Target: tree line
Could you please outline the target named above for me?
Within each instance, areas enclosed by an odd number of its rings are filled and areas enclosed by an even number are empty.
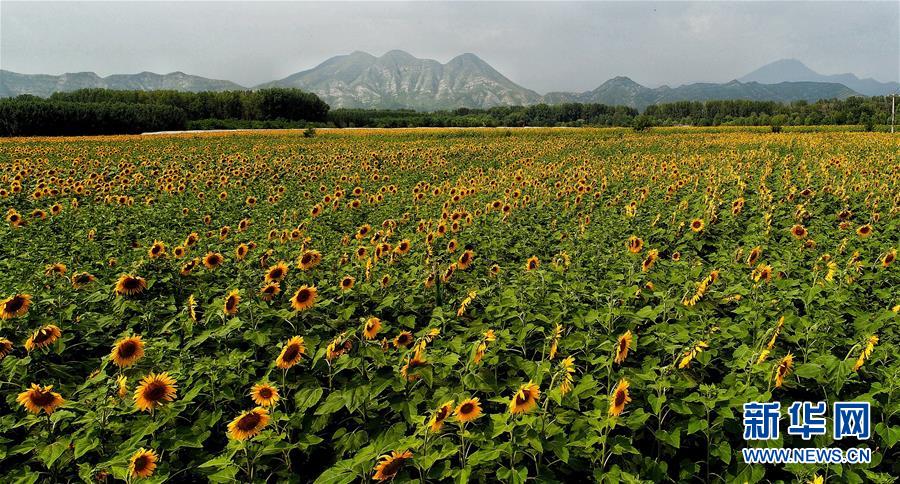
[[[228,121],[241,127],[270,127],[293,127],[299,123],[326,122],[329,106],[316,95],[296,89],[271,88],[251,91],[201,92],[197,93],[168,90],[146,91],[129,90],[85,89],[62,93],[55,93],[47,99],[26,95],[0,100],[0,136],[124,134],[192,128],[207,129],[217,127],[215,123]]]
[[[890,122],[890,97],[875,97],[822,100],[812,103],[801,101],[786,104],[769,101],[736,100],[675,102],[649,106],[642,112],[630,107],[588,103],[568,103],[556,105],[504,106],[482,109],[463,108],[430,112],[406,110],[352,109],[331,109],[318,96],[296,89],[273,88],[254,91],[227,91],[223,92],[131,91],[89,89],[53,94],[48,100],[26,95],[0,100],[0,136],[123,134],[165,130],[258,128],[347,127],[491,127],[614,126],[644,129],[654,126],[704,126],[863,125],[870,129]]]

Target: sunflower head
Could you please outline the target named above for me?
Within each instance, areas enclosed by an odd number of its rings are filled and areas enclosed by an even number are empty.
[[[35,332],[25,343],[26,350],[30,352],[36,349],[40,349],[48,347],[55,343],[61,336],[61,332],[60,328],[54,325],[47,325],[35,331]]]
[[[110,357],[114,364],[121,368],[128,367],[136,362],[144,356],[144,344],[140,336],[131,336],[116,342],[112,350]]]
[[[165,372],[160,374],[151,373],[143,378],[137,388],[134,394],[134,399],[136,407],[140,410],[145,411],[151,411],[167,402],[173,401],[176,397],[176,381]]]
[[[345,275],[342,279],[340,283],[340,289],[346,292],[353,288],[355,284],[355,278],[349,275]]]
[[[129,467],[129,473],[132,478],[147,478],[152,476],[157,466],[158,458],[157,454],[151,449],[141,448],[133,454],[130,460]]]
[[[270,267],[267,272],[265,278],[265,282],[278,282],[282,281],[287,274],[289,270],[287,263],[284,261],[279,261],[278,263]]]
[[[481,416],[482,412],[480,402],[478,398],[471,398],[461,402],[455,409],[454,415],[458,421],[465,423],[476,419]]]
[[[129,274],[123,274],[117,281],[115,288],[116,295],[132,296],[140,294],[147,288],[147,282],[141,277]]]
[[[237,314],[238,310],[238,306],[241,298],[239,291],[236,289],[229,292],[226,297],[223,304],[223,311],[226,315],[231,316]]]
[[[510,401],[509,410],[511,414],[527,413],[537,406],[538,399],[540,398],[540,391],[538,386],[532,382],[530,382],[520,386],[517,392],[515,393]]]
[[[317,288],[314,286],[310,286],[304,285],[299,288],[291,299],[291,305],[294,310],[299,311],[303,311],[311,308],[314,306],[317,295]]]
[[[52,391],[52,385],[48,386],[42,386],[32,383],[31,387],[18,395],[17,402],[27,410],[32,413],[37,414],[42,411],[49,415],[53,413],[57,408],[65,403],[65,401],[60,394]]]
[[[440,430],[448,417],[450,416],[454,409],[454,401],[451,400],[441,405],[435,412],[430,419],[428,423],[429,429],[432,432],[436,432]]]
[[[234,419],[228,426],[228,432],[230,437],[236,440],[247,440],[259,434],[269,423],[270,417],[267,409],[262,407],[258,407],[254,409],[244,412]]]
[[[22,316],[27,313],[30,307],[32,296],[28,294],[16,294],[0,302],[0,319],[10,319]]]
[[[408,451],[399,452],[395,451],[391,454],[381,456],[379,461],[374,468],[375,473],[373,476],[373,480],[384,481],[393,479],[397,474],[404,463],[406,461],[412,458],[413,456],[412,452]]]
[[[381,328],[382,324],[380,319],[375,317],[371,317],[366,320],[363,332],[365,339],[370,340],[374,339],[377,335]]]
[[[283,369],[288,369],[300,362],[301,359],[306,350],[303,337],[296,336],[291,338],[283,348],[280,354],[276,360],[276,367]]]
[[[631,401],[628,390],[629,386],[629,383],[626,379],[622,378],[617,385],[610,398],[610,406],[608,412],[610,416],[619,416],[624,410],[625,405]]]
[[[251,397],[256,404],[263,407],[267,407],[275,405],[280,399],[279,392],[275,386],[268,383],[258,383],[252,387],[250,394]]]
[[[525,270],[528,271],[532,271],[538,269],[540,265],[540,261],[536,256],[532,256],[526,261]]]

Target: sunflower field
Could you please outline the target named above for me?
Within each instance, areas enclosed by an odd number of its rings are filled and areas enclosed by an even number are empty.
[[[894,482],[900,472],[900,268],[895,261],[900,240],[900,138],[886,133],[766,133],[722,128],[662,130],[528,129],[271,132],[0,140],[0,458],[0,482],[497,482]],[[781,436],[777,441],[749,442],[741,435],[744,402],[871,401],[873,435],[867,441]],[[874,451],[870,465],[746,465],[739,449],[766,445],[781,447],[868,447]]]

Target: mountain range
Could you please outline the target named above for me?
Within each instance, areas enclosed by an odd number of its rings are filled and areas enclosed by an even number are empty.
[[[485,108],[508,105],[555,104],[573,102],[625,105],[640,109],[653,104],[680,101],[700,101],[726,99],[762,100],[784,102],[850,97],[857,95],[883,95],[900,89],[900,84],[879,82],[872,79],[860,79],[852,74],[820,75],[796,60],[780,60],[762,67],[739,79],[724,83],[695,83],[672,87],[647,88],[626,77],[614,77],[593,90],[584,92],[551,92],[543,95],[514,83],[476,55],[469,53],[460,55],[443,64],[434,60],[417,58],[403,51],[393,50],[379,57],[363,52],[333,57],[313,68],[273,81],[258,85],[254,89],[270,87],[292,87],[315,93],[334,108],[366,108],[432,110],[461,108]],[[90,88],[149,90],[168,89],[194,92],[248,89],[230,81],[209,79],[178,72],[163,75],[147,72],[131,75],[99,76],[93,72],[69,73],[58,76],[23,74],[0,69],[0,98],[27,94],[46,97],[54,92]]]

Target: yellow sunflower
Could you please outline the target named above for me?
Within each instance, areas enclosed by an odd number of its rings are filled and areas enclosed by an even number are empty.
[[[216,269],[218,267],[224,262],[224,258],[222,254],[215,252],[208,252],[203,258],[202,262],[205,267],[210,270]]]
[[[166,402],[172,402],[176,397],[176,381],[169,376],[167,372],[157,374],[152,372],[142,379],[135,392],[133,397],[137,408],[143,411],[151,411],[155,408],[161,406]]]
[[[619,416],[624,410],[625,405],[632,401],[628,391],[629,383],[624,377],[618,383],[610,398],[610,406],[608,412],[610,416]]]
[[[374,340],[381,328],[382,324],[380,319],[375,317],[369,317],[365,324],[364,331],[364,338],[367,340]]]
[[[441,405],[435,412],[430,419],[428,423],[429,429],[432,432],[437,432],[442,428],[444,423],[454,410],[454,401],[451,400]]]
[[[228,430],[230,437],[236,440],[246,440],[259,434],[269,423],[270,419],[268,410],[262,407],[258,407],[254,409],[244,412],[229,423]]]
[[[28,294],[16,294],[0,302],[0,319],[10,319],[22,316],[27,313],[30,307],[32,296]]]
[[[147,288],[147,282],[141,277],[128,274],[123,274],[117,281],[115,288],[115,293],[118,295],[132,296],[140,294]]]
[[[629,330],[618,338],[616,349],[616,355],[614,361],[615,363],[620,364],[626,359],[631,345],[633,341],[633,337],[632,332]]]
[[[229,292],[224,301],[223,306],[223,310],[226,315],[231,316],[236,315],[238,311],[238,307],[240,300],[240,292],[236,289]]]
[[[250,394],[251,397],[256,404],[260,406],[266,407],[275,405],[280,399],[279,393],[276,387],[268,383],[258,383],[252,387]]]
[[[147,478],[152,476],[157,466],[158,458],[157,454],[151,449],[141,448],[133,454],[130,460],[129,469],[130,476],[133,478]]]
[[[384,481],[393,479],[397,474],[405,461],[411,459],[413,456],[412,452],[408,451],[398,452],[394,451],[391,455],[384,455],[380,457],[380,460],[374,468],[375,473],[373,476],[373,480]]]
[[[355,278],[349,275],[345,275],[342,279],[340,283],[340,290],[346,292],[353,288],[355,284]]]
[[[540,391],[538,386],[532,382],[527,383],[522,385],[512,398],[509,405],[509,412],[512,414],[526,413],[535,408],[540,397]]]
[[[471,398],[460,403],[455,410],[454,415],[457,420],[463,423],[473,421],[482,415],[482,410],[478,397],[474,398]]]
[[[27,351],[30,352],[36,349],[40,349],[53,345],[61,336],[61,329],[54,325],[47,325],[35,331],[30,338],[26,340],[24,345]]]
[[[19,394],[16,401],[28,411],[32,413],[37,414],[43,411],[48,415],[52,414],[57,408],[65,403],[65,401],[60,394],[52,391],[53,385],[42,387],[36,384],[32,383],[31,388]]]
[[[314,306],[317,295],[317,288],[314,286],[310,286],[304,285],[299,288],[291,299],[291,305],[295,311],[303,311],[311,308]]]
[[[526,262],[525,269],[527,271],[531,271],[539,268],[540,264],[540,260],[535,256],[531,256]]]
[[[278,263],[270,267],[267,271],[265,278],[265,282],[269,283],[272,282],[278,282],[282,281],[289,271],[289,267],[285,261],[279,261]]]
[[[272,281],[267,283],[260,289],[259,294],[260,299],[264,301],[270,301],[274,299],[281,291],[280,282]]]
[[[112,350],[110,357],[114,364],[121,368],[127,367],[133,364],[139,360],[144,356],[144,344],[140,336],[131,336],[116,342]]]
[[[13,351],[14,345],[9,339],[4,338],[0,338],[0,362]]]
[[[301,359],[306,350],[304,344],[304,337],[296,336],[291,338],[283,348],[276,360],[276,367],[283,369],[288,369],[297,364]]]

